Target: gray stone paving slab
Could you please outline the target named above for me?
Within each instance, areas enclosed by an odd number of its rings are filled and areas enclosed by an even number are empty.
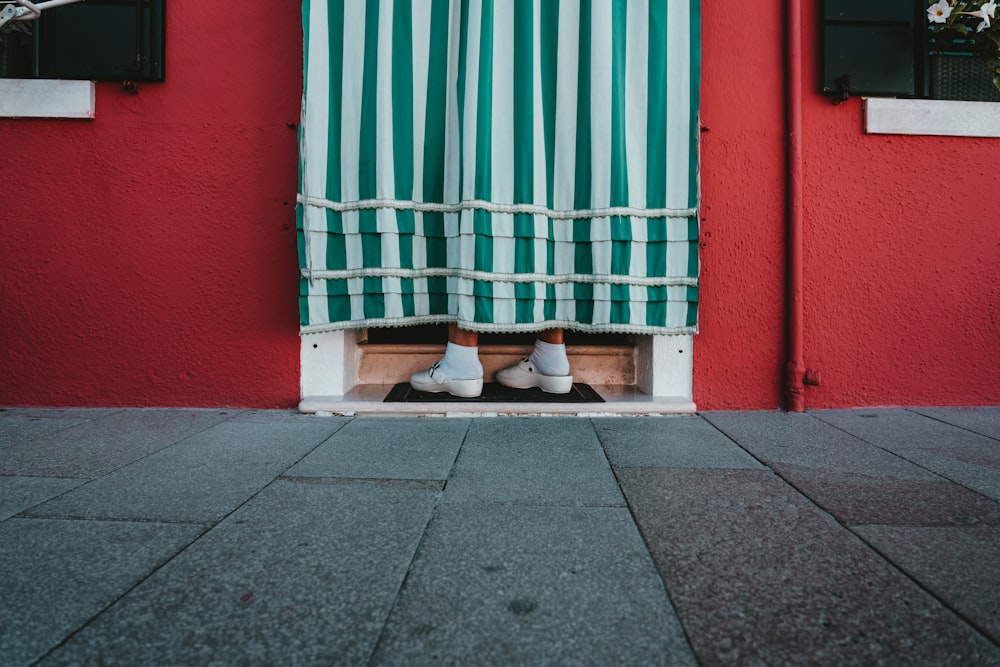
[[[227,419],[227,411],[210,410],[138,409],[120,411],[28,441],[22,441],[8,446],[0,459],[0,474],[60,477],[97,477],[119,468]]]
[[[624,501],[590,420],[573,418],[508,418],[498,417],[473,420],[445,491],[444,502],[478,502],[557,505],[600,505],[623,506]]]
[[[381,665],[693,665],[694,659],[646,548],[626,508],[602,508],[454,505],[440,507],[431,523],[371,663]]]
[[[281,481],[268,488],[149,578],[45,661],[44,665],[364,665],[396,597],[439,492],[408,488],[388,482],[346,482],[338,484],[303,484]]]
[[[744,468],[763,468],[760,463],[709,423],[696,416],[603,418],[594,421],[594,427],[612,465],[622,467]]]
[[[25,443],[50,433],[60,431],[87,422],[86,419],[47,418],[29,415],[19,412],[13,414],[9,411],[0,413],[0,450],[10,447],[19,443]]]
[[[702,416],[767,465],[773,467],[779,464],[798,466],[835,472],[854,473],[890,479],[940,481],[938,476],[894,454],[880,449],[815,417],[815,413],[792,414],[775,411],[757,411],[753,412],[707,412]]]
[[[11,415],[34,418],[54,419],[91,420],[104,417],[123,410],[123,408],[63,408],[41,407],[1,407],[0,412],[0,417]]]
[[[1000,502],[1000,441],[903,409],[883,409],[879,410],[824,411],[813,413],[819,418],[879,447],[890,451],[938,474]]]
[[[629,503],[663,576],[698,658],[705,665],[967,665],[1000,663],[1000,649],[982,636],[771,472],[746,470],[622,469],[617,471]]]
[[[918,413],[912,410],[899,408],[857,410],[823,410],[809,413],[818,419],[833,425],[866,441],[889,447],[891,451],[923,448],[929,445],[942,448],[967,449],[997,448],[996,440]]]
[[[776,472],[828,512],[847,525],[870,524],[893,525],[955,525],[984,524],[1000,526],[1000,503],[948,480],[902,480],[874,475],[866,475],[779,464],[771,464]]]
[[[924,415],[995,439],[1000,440],[1000,407],[941,408],[924,408],[911,408],[911,410]]]
[[[848,524],[863,523],[933,525],[961,524],[970,521],[996,523],[998,507],[994,501],[954,483],[898,455],[871,444],[816,417],[826,412],[794,415],[772,412],[740,412],[736,413],[707,413],[707,418],[834,516]]]
[[[469,419],[413,418],[378,418],[360,417],[355,419],[288,471],[288,476],[446,480],[469,427]]]
[[[36,516],[88,517],[188,521],[215,521],[226,515],[264,487],[334,432],[341,423],[316,421],[303,424],[273,423],[266,424],[225,422],[193,436],[33,509],[30,514]]]
[[[4,520],[80,485],[85,480],[65,478],[46,478],[11,476],[0,476],[0,521]]]
[[[947,528],[864,526],[854,530],[889,559],[991,637],[994,642],[1000,643],[1000,529],[988,526],[952,527]]]
[[[9,667],[31,664],[130,589],[167,559],[192,541],[204,530],[203,526],[121,522],[42,520],[14,518],[0,524],[0,586],[3,602],[0,606],[0,664]]]
[[[272,410],[246,410],[240,411],[229,418],[229,421],[240,422],[269,423],[275,422],[304,423],[321,420],[329,420],[336,422],[346,423],[350,418],[330,417],[318,417],[314,415],[301,413],[296,410],[287,410],[276,409]]]

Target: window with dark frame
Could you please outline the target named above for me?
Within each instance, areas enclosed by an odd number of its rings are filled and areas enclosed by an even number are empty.
[[[27,21],[10,21],[0,29],[0,78],[44,78],[159,82],[165,79],[164,45],[165,37],[165,0],[88,0],[84,2],[45,9],[38,19]],[[0,10],[13,3],[0,0]]]
[[[930,24],[928,11],[934,0],[824,0],[821,21],[821,69],[822,91],[832,96],[835,103],[856,95],[1000,102],[1000,89],[993,81],[1000,80],[999,36],[995,33],[977,32],[976,28],[958,30]],[[970,11],[983,3],[979,0],[972,0],[960,8],[964,17],[972,17]],[[989,26],[992,22],[984,19],[982,25]]]

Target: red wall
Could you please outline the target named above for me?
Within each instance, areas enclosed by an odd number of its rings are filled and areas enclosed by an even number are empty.
[[[3,195],[0,240],[0,405],[294,406],[298,399],[297,273],[293,214],[296,179],[296,123],[301,90],[301,28],[297,10],[267,14],[234,12],[226,5],[200,5],[196,12],[168,5],[168,79],[129,96],[117,84],[99,84],[95,121],[0,121],[0,175],[19,186],[17,196]],[[805,93],[805,366],[822,371],[822,385],[806,389],[808,408],[911,404],[1000,404],[1000,280],[1000,216],[993,172],[1000,139],[865,136],[857,99],[835,107],[815,92],[814,31],[808,28]],[[703,209],[701,320],[695,347],[695,399],[701,409],[773,408],[781,404],[784,354],[785,129],[781,3],[703,3],[702,177]],[[806,1],[805,26],[815,26],[812,4]]]
[[[167,82],[143,85],[138,96],[125,93],[119,83],[98,83],[94,121],[0,120],[0,170],[6,191],[2,197],[0,313],[0,405],[293,406],[298,400],[297,273],[294,221],[296,182],[296,128],[301,91],[301,29],[298,11],[236,12],[230,3],[168,3]]]
[[[783,250],[785,195],[782,22],[779,13],[758,4],[702,1],[701,182],[702,186],[701,281],[698,334],[695,339],[694,401],[702,409],[776,408],[782,401],[781,372],[783,363],[784,273]],[[772,0],[764,4],[782,5]]]
[[[1000,139],[864,135],[860,99],[836,106],[817,92],[815,3],[804,2],[803,33],[806,56],[804,91],[804,363],[821,372],[821,385],[805,389],[808,408],[884,405],[996,405],[1000,403],[1000,204],[996,194],[996,160]],[[763,4],[703,2],[703,216],[703,281],[700,328],[695,347],[695,398],[701,409],[771,407],[780,404],[784,352],[783,309],[784,159],[782,2],[768,0]]]
[[[836,107],[820,96],[810,95],[805,106],[806,267],[806,364],[822,370],[822,386],[808,390],[807,402],[812,408],[878,404],[901,405],[1000,404],[1000,200],[997,196],[997,161],[1000,139],[863,135],[860,100]],[[811,69],[807,89],[818,90],[816,73]]]

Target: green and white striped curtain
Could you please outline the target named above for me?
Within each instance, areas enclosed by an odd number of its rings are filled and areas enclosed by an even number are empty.
[[[698,0],[304,0],[305,78],[300,144],[299,247],[301,270],[300,306],[303,332],[450,321],[470,330],[512,332],[559,327],[592,332],[693,333],[697,324],[697,114],[699,81]]]

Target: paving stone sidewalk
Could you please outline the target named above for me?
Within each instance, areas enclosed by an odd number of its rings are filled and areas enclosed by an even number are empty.
[[[316,417],[282,411],[0,408],[0,665],[1000,665],[1000,408],[705,413],[697,416],[605,418]]]

